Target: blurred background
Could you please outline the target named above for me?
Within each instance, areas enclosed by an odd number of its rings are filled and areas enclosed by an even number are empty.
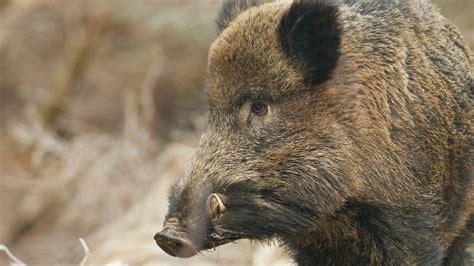
[[[128,264],[251,265],[290,264],[274,242],[266,245],[244,241],[227,245],[188,260],[175,259],[165,254],[154,244],[153,235],[160,230],[167,207],[167,189],[180,175],[192,155],[200,134],[206,123],[207,106],[203,89],[208,48],[216,36],[214,19],[221,0],[0,0],[0,244],[6,245],[19,259],[28,264],[79,264],[84,257],[84,249],[78,239],[84,238],[91,252],[87,263],[123,265]],[[474,0],[434,0],[443,13],[460,27],[466,39],[474,46]],[[0,251],[0,265],[8,264],[10,259]]]

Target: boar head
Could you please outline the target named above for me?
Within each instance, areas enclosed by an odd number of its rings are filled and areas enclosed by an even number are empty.
[[[181,257],[191,257],[201,250],[209,249],[239,239],[266,240],[276,238],[284,241],[302,234],[321,216],[329,214],[342,205],[349,191],[346,184],[350,183],[348,175],[343,169],[347,169],[349,140],[337,119],[340,99],[331,92],[333,75],[340,55],[341,30],[338,24],[338,8],[322,1],[281,2],[261,4],[255,1],[225,1],[218,23],[221,31],[219,37],[211,47],[209,55],[207,91],[210,108],[209,122],[193,160],[181,179],[171,188],[169,198],[169,211],[165,218],[164,229],[155,235],[156,242],[169,255]]]

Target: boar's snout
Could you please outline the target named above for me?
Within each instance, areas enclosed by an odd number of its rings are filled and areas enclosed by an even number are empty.
[[[158,246],[169,255],[176,257],[184,258],[188,258],[194,256],[197,252],[191,241],[182,236],[179,236],[177,232],[170,228],[166,228],[155,235],[154,238]]]

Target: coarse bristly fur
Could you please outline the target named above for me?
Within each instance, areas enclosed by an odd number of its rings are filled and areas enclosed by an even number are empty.
[[[207,88],[210,107],[209,123],[189,169],[171,190],[164,232],[157,234],[157,243],[173,256],[188,257],[199,251],[243,238],[256,240],[279,239],[299,265],[473,265],[472,255],[467,252],[474,239],[474,207],[472,105],[474,85],[470,50],[457,29],[426,1],[281,1],[270,3],[237,0],[225,2],[218,19],[219,36],[210,49]],[[206,207],[206,199],[212,192],[219,201],[219,215],[211,219]]]

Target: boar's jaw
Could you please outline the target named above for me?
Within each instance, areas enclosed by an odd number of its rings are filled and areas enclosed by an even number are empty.
[[[157,244],[163,251],[172,256],[176,257],[185,258],[189,258],[195,255],[200,251],[209,249],[217,247],[239,239],[244,238],[238,234],[233,233],[229,231],[223,230],[218,230],[210,234],[205,240],[197,241],[201,244],[194,244],[190,237],[185,233],[181,233],[169,227],[165,227],[162,231],[157,233],[154,238]]]
[[[240,239],[247,238],[245,235],[225,229],[215,223],[218,218],[214,217],[216,219],[207,221],[207,230],[204,234],[189,232],[184,228],[179,220],[175,218],[169,218],[165,223],[163,230],[157,233],[154,238],[158,246],[165,252],[170,255],[175,257],[186,258],[196,255],[199,251],[211,249]],[[217,194],[211,194],[212,196]]]
[[[175,257],[186,258],[193,257],[197,252],[197,251],[193,244],[185,237],[180,237],[173,231],[168,228],[166,228],[155,235],[154,239],[159,247],[168,254]]]

